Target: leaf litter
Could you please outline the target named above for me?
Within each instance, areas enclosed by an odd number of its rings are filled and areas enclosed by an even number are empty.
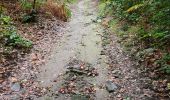
[[[0,99],[5,99],[9,100],[14,97],[21,99],[32,99],[36,97],[39,97],[45,94],[49,91],[49,87],[41,87],[37,81],[36,79],[38,72],[39,74],[39,69],[38,67],[44,64],[48,58],[48,55],[50,55],[51,50],[53,46],[51,45],[55,45],[62,36],[65,25],[63,22],[58,20],[54,18],[50,18],[50,19],[46,18],[42,15],[40,15],[37,23],[24,24],[20,23],[17,22],[16,27],[17,25],[18,32],[20,35],[34,42],[34,45],[32,49],[28,52],[20,51],[16,50],[12,51],[14,53],[10,55],[6,55],[0,59],[0,70]]]
[[[83,96],[86,96],[83,98],[88,98],[87,100],[94,98],[95,94],[95,90],[96,91],[93,84],[87,81],[85,78],[92,77],[94,77],[98,75],[97,71],[91,64],[84,62],[80,60],[73,59],[70,63],[68,63],[66,67],[67,67],[68,71],[67,70],[64,76],[64,81],[61,88],[58,91],[59,93],[64,94],[68,94],[72,95],[72,98],[74,98],[78,97],[79,99]]]

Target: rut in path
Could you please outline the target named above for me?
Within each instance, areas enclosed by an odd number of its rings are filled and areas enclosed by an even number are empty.
[[[123,55],[120,45],[116,41],[116,36],[113,35],[111,40],[112,42],[110,46],[105,48],[105,52],[111,59],[108,60],[106,56],[100,54],[102,50],[103,52],[102,41],[101,35],[102,36],[104,32],[101,26],[97,23],[92,23],[97,17],[96,5],[97,5],[95,0],[80,0],[79,2],[71,6],[71,9],[73,14],[72,18],[68,24],[65,33],[60,42],[54,49],[51,54],[50,58],[46,65],[41,67],[41,72],[39,76],[38,75],[38,80],[41,81],[41,86],[51,86],[54,91],[59,90],[64,80],[60,80],[56,82],[53,82],[57,77],[62,75],[66,72],[66,68],[67,64],[71,62],[74,59],[88,63],[92,65],[92,66],[96,68],[99,75],[87,81],[93,85],[96,91],[94,95],[95,95],[93,99],[98,100],[118,100],[123,98],[127,99],[132,97],[135,100],[141,100],[138,98],[143,98],[143,91],[140,87],[140,82],[138,73],[136,69],[132,67],[132,63],[129,58]],[[106,81],[111,79],[121,87],[116,93],[109,94],[106,89],[100,88],[105,85]],[[60,95],[62,96],[57,97],[57,100],[70,100],[70,97],[65,95],[64,96]],[[39,100],[44,100],[44,98],[50,98],[56,100],[52,97],[44,96]],[[115,74],[119,74],[117,79],[111,75]],[[109,69],[108,64],[116,68],[114,69]],[[111,70],[114,72],[110,74]]]

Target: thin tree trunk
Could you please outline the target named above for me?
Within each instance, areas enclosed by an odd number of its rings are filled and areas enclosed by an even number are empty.
[[[0,7],[1,6],[0,12],[2,12],[4,3],[4,0],[2,0],[1,3]]]
[[[36,0],[34,0],[33,5],[33,9],[35,9]]]

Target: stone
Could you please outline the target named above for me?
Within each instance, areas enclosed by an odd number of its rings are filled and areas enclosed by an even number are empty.
[[[20,91],[21,87],[19,83],[14,83],[11,87],[12,92],[13,91],[17,91],[16,92]]]
[[[150,48],[143,50],[147,53],[153,53],[154,51],[154,49],[153,48]]]
[[[126,34],[122,36],[122,40],[129,38],[130,37]]]
[[[73,95],[71,98],[71,100],[89,100],[89,98],[83,95],[75,94],[77,95]]]
[[[70,67],[66,69],[69,69],[70,72],[76,73],[80,75],[87,74],[85,75],[89,74],[85,71],[78,68]]]
[[[137,52],[136,57],[136,59],[141,60],[143,57],[152,55],[155,50],[156,49],[151,48],[147,48],[149,49],[146,49],[142,51]]]
[[[106,88],[109,93],[112,92],[113,92],[118,89],[117,85],[111,81],[107,81],[106,84]]]
[[[74,68],[73,68],[69,70],[71,71],[70,72],[76,73],[82,75],[82,74],[86,74],[87,76],[88,73],[84,71]]]
[[[19,95],[11,95],[10,100],[20,100],[21,99]]]
[[[120,70],[114,70],[113,69],[112,74],[120,74],[121,73]]]
[[[100,19],[98,19],[97,22],[100,23],[103,21]]]

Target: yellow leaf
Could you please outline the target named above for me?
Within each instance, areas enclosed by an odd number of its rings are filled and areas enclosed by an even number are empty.
[[[137,4],[129,8],[126,12],[129,12],[127,13],[132,12],[145,5],[143,4]]]

